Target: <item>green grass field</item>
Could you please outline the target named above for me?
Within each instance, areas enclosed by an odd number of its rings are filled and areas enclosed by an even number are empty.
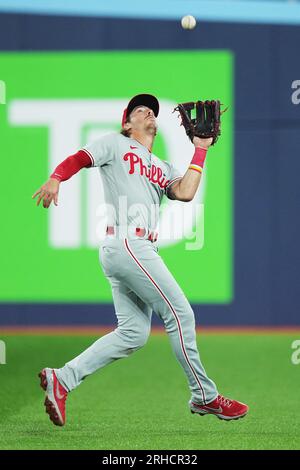
[[[7,348],[7,364],[0,366],[1,382],[0,449],[7,449],[173,449],[300,449],[300,410],[299,401],[300,367],[291,363],[291,343],[298,335],[260,334],[203,334],[197,336],[202,359],[209,374],[217,383],[222,394],[248,403],[250,407],[249,415],[242,420],[229,422],[220,421],[214,416],[201,417],[190,413],[187,406],[190,396],[185,377],[172,352],[166,335],[152,335],[146,346],[128,358],[115,362],[90,377],[69,396],[67,404],[67,425],[63,428],[54,427],[44,412],[42,391],[36,374],[44,366],[59,367],[80,352],[97,338],[90,336],[2,336]]]

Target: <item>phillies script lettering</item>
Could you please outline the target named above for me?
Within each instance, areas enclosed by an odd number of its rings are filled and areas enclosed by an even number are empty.
[[[151,183],[157,184],[163,189],[167,185],[169,181],[164,178],[163,172],[161,168],[156,166],[152,164],[151,168],[147,168],[143,163],[142,159],[137,155],[131,152],[127,152],[123,157],[124,161],[129,161],[130,166],[129,169],[129,174],[133,174],[136,170],[139,171],[142,176],[146,176]]]

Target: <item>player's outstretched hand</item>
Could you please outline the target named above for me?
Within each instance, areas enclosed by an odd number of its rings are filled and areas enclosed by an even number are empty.
[[[32,197],[34,199],[38,195],[37,204],[38,207],[42,199],[43,201],[43,207],[48,209],[50,205],[52,201],[53,201],[56,206],[58,205],[58,198],[59,188],[60,182],[57,180],[53,178],[49,178],[49,180],[34,193]]]
[[[193,143],[195,147],[200,147],[208,149],[212,144],[213,140],[213,138],[212,137],[206,138],[202,138],[195,136],[193,139]]]

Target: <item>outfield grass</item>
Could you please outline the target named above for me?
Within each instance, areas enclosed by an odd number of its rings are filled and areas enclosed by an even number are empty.
[[[229,422],[220,421],[214,416],[200,417],[189,412],[187,405],[190,396],[185,377],[171,350],[168,338],[164,335],[153,335],[145,347],[128,358],[115,362],[87,379],[80,387],[70,394],[67,404],[67,425],[63,428],[54,427],[44,412],[42,393],[36,373],[44,366],[59,367],[86,348],[96,338],[89,336],[13,336],[1,337],[7,344],[7,364],[0,366],[1,385],[0,392],[1,413],[0,422],[0,449],[7,449],[218,449],[300,449],[299,402],[300,366],[291,365],[291,343],[298,335],[256,335],[202,334],[198,339],[202,359],[209,374],[218,383],[220,393],[248,403],[250,407],[249,415],[242,420]]]

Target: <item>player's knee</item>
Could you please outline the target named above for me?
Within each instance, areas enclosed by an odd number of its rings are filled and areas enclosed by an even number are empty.
[[[117,330],[118,334],[122,337],[128,348],[133,351],[137,350],[143,347],[146,343],[149,337],[150,333],[150,325],[149,327],[145,327],[134,329],[126,329],[118,328]]]
[[[164,322],[167,333],[171,333],[178,330],[179,328],[185,331],[193,331],[195,328],[195,318],[194,313],[190,305],[188,304],[181,309],[178,309],[173,311],[169,311],[169,314],[165,317]]]
[[[135,332],[135,334],[133,340],[135,344],[136,349],[140,349],[141,348],[147,343],[150,333],[150,328],[144,328]]]

